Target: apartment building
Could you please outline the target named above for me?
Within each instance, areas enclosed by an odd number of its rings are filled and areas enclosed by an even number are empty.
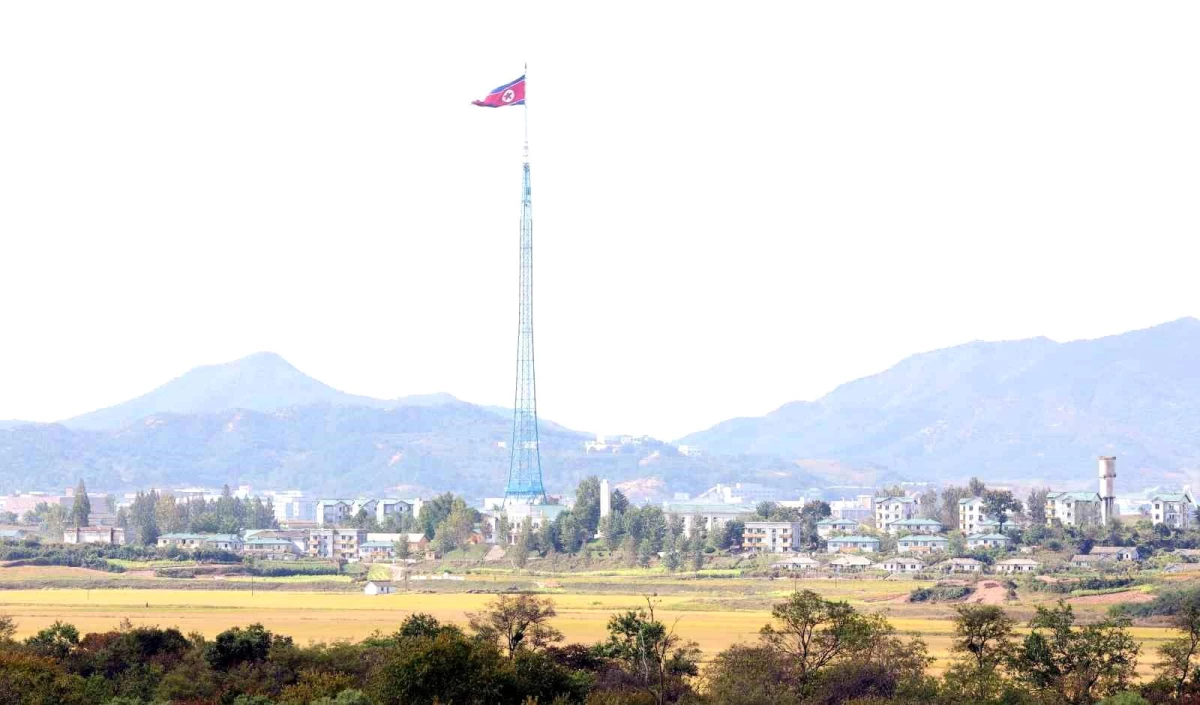
[[[958,528],[964,535],[971,535],[979,532],[978,522],[987,518],[983,508],[983,499],[979,497],[969,497],[958,500]]]
[[[799,522],[754,521],[747,521],[744,525],[742,546],[745,550],[760,553],[791,553],[800,550],[800,533],[803,525]]]
[[[935,535],[912,534],[897,539],[897,553],[916,553],[920,554],[941,551],[947,551],[949,546],[949,539],[943,536]]]
[[[1194,513],[1192,498],[1186,493],[1160,493],[1151,498],[1151,515],[1153,523],[1184,530],[1191,528],[1194,522]]]
[[[1047,523],[1057,521],[1063,526],[1071,526],[1080,527],[1099,524],[1102,502],[1099,494],[1095,492],[1081,491],[1072,492],[1051,492],[1047,494],[1045,511]]]
[[[878,498],[875,503],[875,529],[882,531],[887,531],[889,526],[892,522],[910,519],[916,515],[917,503],[913,497],[904,496],[902,497],[894,497]]]
[[[366,542],[366,530],[358,529],[322,528],[308,531],[308,553],[311,556],[334,559],[357,560],[360,545]]]

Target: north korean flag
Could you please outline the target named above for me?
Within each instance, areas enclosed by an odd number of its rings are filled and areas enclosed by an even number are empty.
[[[472,105],[495,108],[513,105],[523,105],[525,101],[525,75],[511,82],[496,88],[489,92],[485,99],[473,101]]]

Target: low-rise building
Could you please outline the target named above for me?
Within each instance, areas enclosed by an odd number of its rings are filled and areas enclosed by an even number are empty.
[[[859,530],[860,524],[856,521],[850,519],[828,518],[816,522],[816,528],[818,536],[822,538],[827,538],[831,536],[842,534],[852,534]]]
[[[1140,557],[1137,547],[1103,546],[1093,546],[1089,552],[1089,555],[1105,557],[1115,561],[1138,561]]]
[[[248,543],[253,539],[279,539],[289,541],[295,548],[292,552],[298,555],[306,553],[308,545],[308,531],[301,529],[263,529],[261,530],[247,530],[244,534],[244,542]]]
[[[801,522],[773,521],[747,521],[744,525],[742,545],[745,550],[758,553],[790,553],[800,550],[800,534],[802,527]]]
[[[412,504],[402,499],[386,498],[382,498],[377,501],[375,505],[375,518],[382,525],[389,517],[398,520],[403,517],[412,516]]]
[[[977,559],[967,558],[951,558],[936,564],[933,568],[942,572],[951,573],[981,573],[983,569],[983,563]]]
[[[913,534],[897,538],[897,552],[920,554],[947,551],[949,547],[949,538],[942,536],[933,536],[921,534]]]
[[[244,555],[253,556],[262,560],[294,560],[299,556],[300,551],[294,542],[285,538],[263,537],[247,538],[243,543],[242,551]]]
[[[159,535],[157,542],[158,547],[175,547],[191,550],[222,550],[236,552],[242,551],[243,542],[240,536],[233,534],[174,533]]]
[[[830,553],[863,552],[869,553],[874,552],[878,552],[880,544],[879,539],[871,536],[852,535],[831,537],[827,541],[827,551]]]
[[[361,560],[374,561],[383,561],[395,558],[395,543],[391,541],[371,541],[369,540],[359,544],[358,555]]]
[[[1063,526],[1074,526],[1079,527],[1095,525],[1099,523],[1102,500],[1097,492],[1078,491],[1074,492],[1051,492],[1047,494],[1045,512],[1047,523],[1051,524],[1056,521]]]
[[[1035,560],[1024,558],[1014,558],[996,562],[993,567],[995,572],[1003,574],[1009,574],[1027,572],[1033,572],[1041,567],[1041,563]]]
[[[30,532],[23,529],[4,529],[0,531],[0,541],[8,541],[13,542],[23,540],[31,535]]]
[[[113,545],[123,545],[125,541],[125,530],[120,527],[93,526],[95,527],[77,527],[64,530],[63,543],[68,544],[86,544],[95,543]]]
[[[873,562],[863,556],[855,555],[840,555],[832,560],[828,565],[829,569],[836,573],[854,573],[861,572],[873,566]]]
[[[778,569],[794,571],[808,571],[820,569],[821,563],[813,557],[806,555],[799,555],[772,564],[772,569]]]
[[[697,527],[706,532],[710,532],[730,521],[747,519],[754,514],[754,508],[748,505],[738,504],[714,504],[665,502],[662,506],[664,513],[668,520],[678,516],[683,522],[683,530],[684,536],[690,538],[693,532]]]
[[[911,518],[890,522],[886,529],[887,533],[894,536],[904,533],[911,534],[925,534],[929,535],[938,534],[942,531],[942,525],[939,521],[923,518]]]
[[[875,500],[874,495],[864,494],[851,499],[834,500],[829,503],[832,517],[838,519],[847,519],[859,523],[872,520],[875,510],[874,504]]]
[[[331,526],[337,526],[347,522],[352,515],[353,500],[347,499],[318,499],[315,504],[315,514],[317,525],[322,527]]]
[[[904,496],[892,496],[877,499],[875,503],[875,529],[886,532],[892,522],[913,518],[916,512],[917,506],[916,500],[912,497]]]
[[[392,594],[396,592],[396,585],[391,581],[376,580],[367,582],[364,587],[364,594],[369,595],[375,595]]]
[[[1158,493],[1151,498],[1151,516],[1153,523],[1184,530],[1191,528],[1193,524],[1193,505],[1192,498],[1186,493]]]
[[[893,573],[917,573],[923,571],[925,568],[924,562],[919,559],[905,556],[898,556],[898,557],[886,560],[881,563],[883,570]]]
[[[1011,542],[1011,538],[1002,534],[980,534],[966,537],[966,545],[970,548],[1007,548]]]

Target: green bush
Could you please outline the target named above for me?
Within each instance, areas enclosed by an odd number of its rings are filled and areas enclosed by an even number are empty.
[[[927,602],[931,603],[956,601],[964,599],[974,592],[973,588],[962,586],[934,586],[936,587],[914,589],[909,596],[909,602]]]

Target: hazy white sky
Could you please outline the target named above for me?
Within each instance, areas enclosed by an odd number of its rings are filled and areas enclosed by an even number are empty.
[[[815,398],[842,382],[884,369],[908,354],[976,339],[1096,337],[1200,313],[1197,262],[1200,208],[1200,3],[725,3],[719,12],[694,3],[517,4],[239,2],[0,3],[0,288],[4,334],[0,352],[0,418],[59,419],[136,396],[191,367],[270,349],[336,388],[382,397],[443,390],[479,403],[511,404],[514,371],[521,109],[483,110],[468,104],[528,64],[534,188],[538,389],[541,414],[579,429],[676,437],[732,416],[764,413],[789,400]]]

